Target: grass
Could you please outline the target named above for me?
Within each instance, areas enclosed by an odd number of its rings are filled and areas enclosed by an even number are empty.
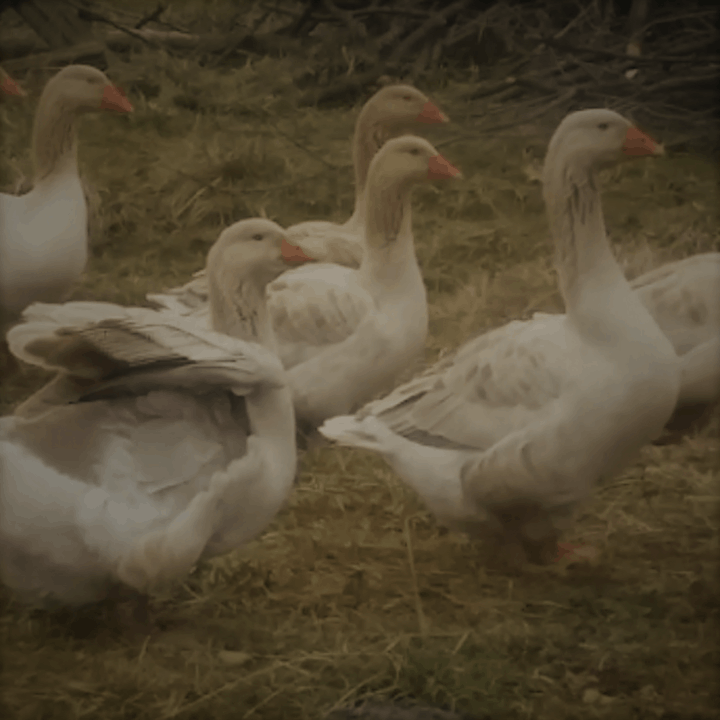
[[[596,565],[546,568],[511,577],[485,570],[478,546],[438,527],[417,499],[380,461],[362,452],[328,447],[308,454],[288,506],[261,538],[235,553],[200,566],[175,596],[156,604],[161,633],[146,641],[121,636],[100,620],[92,626],[25,609],[6,594],[2,597],[3,716],[20,720],[207,718],[317,719],[360,699],[407,698],[481,718],[702,720],[716,717],[718,496],[716,421],[709,429],[674,446],[645,448],[638,462],[597,492],[566,539],[598,543],[604,552]],[[222,227],[245,216],[264,214],[286,225],[305,219],[349,217],[353,196],[349,138],[360,105],[334,110],[298,109],[291,76],[298,58],[258,60],[240,67],[211,68],[147,50],[108,69],[136,106],[133,115],[86,117],[81,128],[80,159],[93,209],[91,262],[72,298],[142,304],[146,292],[180,284],[199,268]],[[414,230],[432,311],[428,360],[475,333],[537,310],[559,308],[536,169],[558,116],[492,137],[477,136],[460,97],[464,83],[450,79],[424,88],[453,119],[453,125],[425,132],[465,174],[465,181],[421,188],[415,193]],[[611,235],[631,274],[661,261],[720,247],[717,228],[717,160],[688,154],[626,164],[605,176],[605,213]],[[30,99],[1,106],[5,147],[0,178],[5,185],[30,172],[27,152],[34,101]],[[46,376],[31,370],[0,396],[2,414],[41,384]],[[48,73],[20,79],[36,97]]]

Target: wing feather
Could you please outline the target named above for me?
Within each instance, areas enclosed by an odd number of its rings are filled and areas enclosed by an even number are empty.
[[[560,397],[564,373],[564,316],[544,316],[526,322],[516,321],[468,342],[452,355],[441,360],[419,377],[399,387],[383,399],[368,404],[358,415],[373,414],[397,434],[425,445],[446,448],[484,450],[539,416]]]
[[[678,354],[682,355],[713,337],[720,336],[720,252],[695,255],[676,262],[666,264],[636,278],[630,283],[663,331],[669,338]]]
[[[355,332],[373,304],[371,296],[359,285],[356,270],[331,264],[305,265],[285,274],[269,285],[268,304],[283,363],[286,368],[291,368],[333,345],[341,343]]]
[[[363,233],[345,226],[325,221],[308,221],[293,226],[286,231],[288,242],[293,245],[299,246],[309,256],[322,263],[331,263],[352,268],[359,267],[364,253],[363,248]]]
[[[164,293],[149,293],[146,297],[149,302],[161,309],[165,309],[183,316],[189,316],[206,321],[209,328],[210,321],[209,292],[206,271],[202,269],[194,274],[193,278],[184,285],[168,290]]]
[[[61,373],[74,379],[79,398],[91,392],[103,392],[111,388],[128,393],[141,392],[147,387],[172,386],[191,388],[199,386],[228,385],[239,395],[261,387],[281,387],[285,382],[282,366],[275,354],[259,345],[198,328],[192,321],[172,314],[137,308],[126,308],[105,303],[68,303],[64,305],[32,305],[23,316],[24,322],[12,329],[7,336],[10,349],[19,359]]]

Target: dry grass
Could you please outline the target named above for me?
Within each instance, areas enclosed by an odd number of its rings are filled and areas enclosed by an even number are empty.
[[[597,493],[568,538],[599,543],[605,552],[594,567],[548,568],[511,578],[485,571],[477,546],[439,529],[417,500],[379,460],[361,452],[324,448],[305,457],[301,481],[285,509],[262,538],[234,554],[199,567],[175,597],[156,606],[162,632],[146,641],[120,636],[96,617],[94,625],[25,610],[5,594],[2,605],[3,717],[31,720],[77,718],[156,720],[163,718],[249,718],[316,719],[360,698],[404,697],[482,718],[699,720],[716,716],[718,491],[716,425],[678,446],[645,449],[639,462]],[[261,60],[241,68],[208,69],[152,51],[108,71],[125,88],[136,109],[134,115],[86,118],[81,132],[81,163],[95,208],[92,261],[73,298],[142,304],[146,291],[177,285],[203,264],[209,246],[228,222],[263,212],[285,225],[311,217],[347,218],[352,205],[349,139],[359,106],[326,112],[295,108],[296,90],[288,79],[297,59]],[[557,118],[499,136],[476,137],[458,96],[465,86],[452,82],[426,89],[456,122],[429,134],[467,179],[416,192],[414,228],[432,309],[428,359],[473,333],[539,309],[558,308],[539,186],[532,173]],[[619,250],[636,273],[647,263],[719,247],[717,228],[717,161],[686,155],[624,165],[606,179],[606,219]],[[0,107],[6,129],[2,181],[8,183],[29,170],[27,152],[33,101]],[[0,412],[6,413],[43,380],[30,370],[0,397]],[[46,76],[24,79],[27,90],[38,91]],[[459,134],[458,125],[468,137],[442,145]]]

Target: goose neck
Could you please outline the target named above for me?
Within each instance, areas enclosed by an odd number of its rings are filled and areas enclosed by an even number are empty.
[[[260,286],[249,277],[233,276],[231,272],[216,280],[212,275],[208,275],[209,285],[209,295],[213,329],[236,338],[260,344],[273,351],[277,352],[277,345],[265,299],[265,288]]]
[[[374,156],[388,138],[389,134],[380,122],[375,118],[371,108],[365,107],[358,118],[356,124],[353,142],[353,161],[355,176],[355,213],[361,211],[359,206],[364,205],[364,198],[370,165]]]
[[[249,277],[236,277],[236,283],[227,283],[224,287],[209,275],[209,286],[212,322],[213,329],[239,339],[260,344],[277,354],[277,344],[265,299],[266,288]],[[264,441],[275,443],[285,452],[291,450],[294,458],[295,450],[295,422],[292,395],[288,385],[281,388],[262,388],[245,396],[252,434]]]
[[[586,305],[583,301],[587,299],[597,307],[603,304],[602,298],[618,292],[629,291],[629,287],[615,259],[607,239],[597,178],[592,168],[571,158],[557,158],[566,161],[552,165],[546,176],[544,191],[551,231],[555,245],[555,262],[561,289],[569,316],[579,312]]]
[[[394,178],[376,176],[368,187],[365,232],[365,253],[361,269],[363,275],[372,277],[373,283],[394,284],[404,277],[407,270],[413,270],[413,277],[419,272],[416,258],[412,231],[411,184]]]
[[[70,109],[66,103],[52,91],[41,98],[35,118],[33,133],[33,155],[35,170],[35,181],[39,182],[50,176],[62,173],[77,173],[77,114]]]

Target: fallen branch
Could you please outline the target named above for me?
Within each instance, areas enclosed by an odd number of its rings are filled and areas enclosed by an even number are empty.
[[[152,47],[159,48],[159,44],[154,41],[147,38],[147,33],[143,33],[123,26],[109,18],[92,10],[81,8],[78,11],[78,17],[83,20],[90,22],[92,21],[110,25],[119,31],[128,35]]]
[[[351,13],[339,9],[332,0],[323,0],[323,4],[332,17],[338,20],[347,27],[353,39],[360,40],[366,38],[367,34],[365,27],[359,22],[354,19]]]
[[[569,52],[589,54],[610,59],[631,60],[633,64],[681,63],[696,63],[697,59],[685,55],[665,56],[648,56],[632,57],[622,53],[586,47],[579,47],[572,44],[550,38],[543,38],[542,42],[557,49]]]
[[[355,95],[364,87],[377,81],[386,72],[377,65],[371,70],[340,78],[324,88],[314,89],[307,92],[300,98],[299,103],[300,107],[307,106],[316,105],[344,98],[351,94]]]
[[[145,25],[151,22],[157,21],[164,12],[166,8],[162,3],[158,3],[157,8],[142,18],[135,24],[134,29],[139,30]]]
[[[441,11],[431,15],[421,26],[407,36],[390,55],[389,64],[397,63],[406,56],[414,46],[428,35],[435,28],[445,26],[448,18],[461,12],[470,2],[470,0],[459,0]]]
[[[464,97],[467,99],[477,99],[491,95],[506,88],[514,82],[514,77],[517,72],[529,64],[533,58],[529,56],[525,56],[501,70],[505,77],[503,80],[492,83],[481,84],[480,87],[468,93]]]
[[[705,85],[715,91],[717,90],[717,85],[720,80],[720,72],[713,72],[703,75],[672,78],[660,81],[652,85],[645,85],[637,89],[638,94],[649,96],[660,93],[664,93],[669,90],[680,89],[701,85]]]
[[[63,65],[73,63],[82,62],[104,68],[106,64],[104,56],[106,45],[99,41],[91,41],[80,45],[32,54],[25,57],[3,61],[3,67],[9,72],[15,74],[34,68]]]
[[[565,107],[579,92],[575,87],[566,91],[565,93],[551,101],[544,104],[537,112],[531,113],[513,121],[485,128],[480,127],[480,132],[486,133],[495,132],[508,129],[529,122],[545,115],[557,107]]]
[[[51,2],[47,0],[26,0],[13,5],[15,10],[35,31],[47,44],[51,50],[64,48],[77,43],[92,40],[90,26],[79,19],[65,3]]]
[[[5,41],[0,48],[4,66],[8,72],[19,72],[45,65],[59,65],[81,61],[87,61],[96,64],[103,62],[102,57],[106,47],[116,52],[123,52],[143,45],[185,52],[224,53],[232,46],[231,50],[260,55],[274,55],[287,50],[291,40],[275,34],[250,35],[245,32],[240,35],[219,35],[215,33],[196,35],[173,31],[162,31],[146,29],[138,30],[112,30],[97,40],[65,48],[44,52],[44,47],[39,40]],[[17,58],[30,50],[42,50],[38,53]]]

